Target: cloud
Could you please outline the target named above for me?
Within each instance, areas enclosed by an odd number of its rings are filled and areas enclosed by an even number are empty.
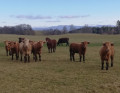
[[[12,15],[9,17],[12,17],[20,19],[28,19],[32,20],[41,19],[52,19],[52,17],[50,16],[43,16],[39,15],[35,16],[29,15],[18,15],[16,16]]]
[[[67,15],[65,16],[58,16],[54,17],[50,16],[46,16],[36,15],[37,16],[29,15],[11,15],[10,17],[16,18],[19,19],[24,19],[33,20],[46,19],[51,19],[55,18],[66,19],[70,19],[83,18],[89,17],[91,15],[86,15],[76,16],[72,15],[72,16]],[[61,22],[59,21],[47,21],[50,22]]]
[[[84,15],[80,16],[57,16],[60,18],[65,19],[69,19],[82,18],[89,17],[91,15]]]
[[[54,20],[52,21],[45,21],[48,22],[62,22],[58,20]]]
[[[4,22],[0,22],[4,24],[8,22],[2,21]]]

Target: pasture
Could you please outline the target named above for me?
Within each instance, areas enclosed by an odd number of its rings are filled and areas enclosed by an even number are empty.
[[[3,93],[119,93],[120,91],[120,35],[106,35],[86,34],[67,34],[65,35],[44,36],[42,35],[29,36],[15,35],[0,35],[0,92]],[[58,46],[55,53],[48,53],[48,50],[45,44],[43,48],[42,49],[42,61],[40,62],[34,62],[32,56],[31,54],[31,56],[30,63],[26,63],[14,60],[12,62],[11,57],[12,56],[6,56],[6,54],[4,46],[3,41],[6,40],[18,41],[18,37],[26,37],[34,41],[43,40],[47,37],[53,38],[57,40],[61,37],[69,37],[70,41],[70,43],[73,42],[79,43],[82,41],[89,41],[90,43],[87,48],[86,57],[86,61],[85,63],[81,62],[80,64],[78,54],[75,55],[75,58],[76,62],[72,62],[70,61],[69,52],[69,47],[63,46]],[[99,53],[99,51],[101,47],[103,42],[105,42],[106,41],[110,41],[114,43],[115,51],[114,66],[111,68],[110,66],[108,71],[104,70],[101,70],[101,63]]]

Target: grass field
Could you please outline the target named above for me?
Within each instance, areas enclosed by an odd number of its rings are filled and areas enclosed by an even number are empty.
[[[47,36],[40,35],[32,36],[25,36],[19,35],[21,36],[15,35],[0,35],[0,93],[119,93],[120,91],[120,35],[106,35],[86,34],[65,34],[67,35]],[[45,40],[46,37],[54,38],[57,40],[61,37],[68,37],[70,38],[70,42],[77,42],[86,41],[84,40],[91,42],[90,46],[89,44],[88,46],[86,56],[86,61],[85,63],[81,62],[80,64],[78,54],[75,55],[76,62],[70,62],[69,57],[69,47],[64,46],[58,47],[57,48],[56,53],[52,53],[52,54],[48,53],[47,47],[45,46],[43,47],[42,52],[42,61],[40,62],[34,62],[31,54],[31,62],[29,63],[24,63],[16,60],[12,61],[10,56],[6,56],[6,53],[4,47],[3,41],[5,40],[9,40],[18,41],[18,37],[26,37],[32,40],[36,41],[41,40]],[[103,70],[101,70],[101,64],[99,55],[99,51],[102,44],[102,43],[106,41],[110,41],[114,43],[115,50],[115,54],[114,67],[109,67],[109,71]]]

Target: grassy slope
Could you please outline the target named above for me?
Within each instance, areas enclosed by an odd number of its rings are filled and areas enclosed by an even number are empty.
[[[86,57],[86,62],[84,63],[74,62],[70,62],[69,59],[69,47],[57,47],[57,49],[56,53],[49,54],[46,45],[42,50],[42,61],[40,62],[34,62],[31,56],[31,63],[23,63],[19,61],[13,60],[15,61],[11,61],[11,57],[9,56],[8,58],[5,54],[5,51],[3,43],[4,40],[13,40],[17,41],[19,36],[20,37],[26,37],[36,41],[40,40],[44,40],[46,39],[44,38],[48,36],[26,36],[8,35],[0,35],[0,85],[0,89],[1,93],[119,93],[120,89],[120,61],[119,63],[120,57],[119,58],[120,52],[120,35],[106,35],[86,34],[66,34],[68,35],[50,36],[49,37],[58,39],[60,37],[68,37],[70,38],[70,42],[80,42],[86,40],[91,42],[91,43],[88,47]],[[101,67],[99,55],[99,50],[101,46],[103,41],[109,41],[114,42],[115,48],[115,56],[114,67],[112,68],[110,67],[108,71],[104,70],[100,70]],[[79,57],[77,53],[75,56],[76,61],[78,61]]]

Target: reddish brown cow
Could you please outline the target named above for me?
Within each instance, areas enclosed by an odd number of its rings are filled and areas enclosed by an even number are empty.
[[[91,42],[83,41],[85,42],[77,43],[71,43],[70,46],[70,60],[73,61],[71,60],[75,61],[74,55],[76,54],[74,53],[79,53],[80,59],[80,63],[81,61],[81,59],[83,55],[83,60],[85,63],[85,56],[87,45]]]
[[[41,50],[43,46],[43,44],[46,42],[42,41],[38,41],[40,42],[35,42],[32,46],[33,59],[34,59],[36,63],[37,59],[37,53],[39,56],[39,61],[41,61]]]
[[[57,42],[55,39],[51,40],[50,38],[46,38],[47,45],[49,53],[51,52],[51,53],[56,51],[56,46]]]
[[[101,63],[102,67],[101,68],[103,71],[104,67],[104,61],[106,61],[106,70],[108,70],[110,58],[111,60],[111,67],[113,67],[114,51],[114,44],[109,42],[105,42],[104,44],[103,42],[103,45],[101,49],[100,50]]]
[[[17,42],[10,42],[10,54],[12,57],[12,61],[13,59],[14,53],[16,56],[16,60],[18,60],[19,56],[19,43]]]
[[[6,53],[7,57],[9,53],[9,56],[10,54],[9,50],[10,52],[10,42],[12,41],[4,41]]]

